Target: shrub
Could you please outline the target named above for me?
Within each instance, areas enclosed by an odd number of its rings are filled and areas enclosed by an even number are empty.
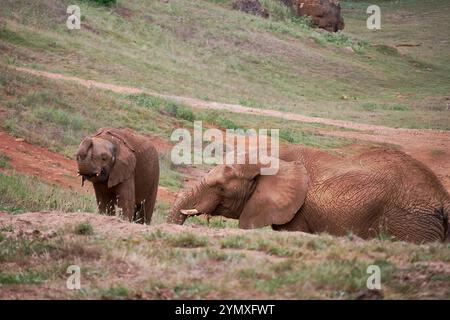
[[[91,224],[87,222],[83,223],[81,223],[76,226],[74,232],[75,234],[82,235],[92,235],[93,233],[93,228]]]
[[[99,5],[108,6],[110,6],[117,3],[117,0],[88,0],[91,2],[95,3]]]
[[[207,238],[197,236],[191,233],[184,233],[186,234],[175,235],[170,237],[169,239],[169,243],[174,247],[190,248],[201,247],[207,246],[208,244]]]
[[[192,110],[188,108],[177,103],[171,102],[170,102],[165,106],[165,110],[169,113],[168,114],[178,119],[181,119],[192,122],[195,120],[195,116]]]
[[[8,156],[1,153],[0,154],[0,168],[10,168],[10,163],[9,163],[11,159]]]

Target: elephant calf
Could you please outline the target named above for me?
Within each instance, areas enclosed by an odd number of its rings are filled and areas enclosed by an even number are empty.
[[[135,221],[150,224],[157,194],[159,178],[159,159],[158,154],[148,137],[139,134],[129,129],[102,128],[94,135],[86,138],[81,142],[77,154],[78,172],[82,177],[82,183],[87,180],[93,183],[99,211],[114,216],[116,204],[121,210],[124,216],[130,221]]]
[[[260,164],[219,165],[212,170],[196,185],[178,198],[169,215],[168,222],[182,224],[187,216],[200,214],[217,215],[238,219],[240,228],[257,228],[271,225],[274,230],[287,230],[314,233],[327,232],[334,235],[346,235],[349,231],[362,238],[371,238],[381,233],[392,235],[395,239],[419,243],[427,241],[444,240],[448,235],[448,220],[450,212],[450,196],[433,172],[420,162],[399,151],[377,149],[346,159],[334,156],[318,150],[297,146],[280,149],[280,163],[277,175],[265,176],[260,174]]]

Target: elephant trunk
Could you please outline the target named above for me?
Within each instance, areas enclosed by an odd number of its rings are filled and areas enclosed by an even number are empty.
[[[186,210],[193,209],[201,193],[198,185],[193,187],[189,190],[181,194],[176,200],[167,218],[167,223],[178,224],[182,225],[185,221],[188,216],[181,213],[181,210]]]
[[[77,161],[78,167],[78,173],[81,175],[89,176],[93,175],[97,173],[97,171],[94,165],[90,159],[86,158],[86,159]]]

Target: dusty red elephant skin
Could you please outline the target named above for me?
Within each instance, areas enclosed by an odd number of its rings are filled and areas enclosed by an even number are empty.
[[[432,241],[444,241],[448,234],[448,219],[450,212],[450,196],[438,178],[428,167],[401,151],[381,148],[374,148],[355,155],[339,156],[319,150],[302,146],[280,147],[280,160],[278,173],[272,176],[261,177],[258,164],[230,165],[219,165],[212,170],[195,185],[178,197],[168,217],[168,223],[183,224],[187,216],[203,214],[215,216],[219,215],[239,220],[239,227],[247,229],[269,226],[276,230],[299,231],[311,233],[327,233],[338,236],[344,236],[350,232],[364,239],[373,238],[380,234],[389,235],[398,240],[420,243]]]
[[[150,224],[157,194],[159,177],[159,162],[157,152],[150,140],[145,136],[130,129],[102,128],[95,135],[87,137],[82,141],[77,153],[78,169],[84,180],[90,180],[93,184],[100,212],[112,215],[115,214],[115,201],[122,210],[122,214],[130,221],[136,219],[140,222]]]

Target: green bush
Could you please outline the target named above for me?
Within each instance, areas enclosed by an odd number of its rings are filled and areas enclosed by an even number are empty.
[[[0,154],[0,168],[10,168],[10,163],[9,163],[11,160],[8,156],[1,153]]]
[[[290,143],[294,143],[295,141],[295,136],[294,138],[295,133],[291,130],[289,129],[285,129],[287,130],[280,130],[279,134],[279,138],[286,141]]]
[[[186,107],[174,102],[169,102],[165,104],[165,109],[168,113],[170,115],[178,119],[182,119],[187,121],[192,122],[195,120],[195,116],[192,110]]]
[[[93,233],[93,228],[91,224],[87,222],[83,222],[85,223],[81,223],[76,226],[74,232],[78,235],[92,235]]]
[[[290,20],[294,18],[295,14],[292,9],[283,4],[278,0],[260,0],[261,5],[269,12],[271,18],[277,21],[283,21]]]
[[[117,3],[117,0],[88,0],[91,2],[95,3],[99,5],[108,6],[110,6]]]

